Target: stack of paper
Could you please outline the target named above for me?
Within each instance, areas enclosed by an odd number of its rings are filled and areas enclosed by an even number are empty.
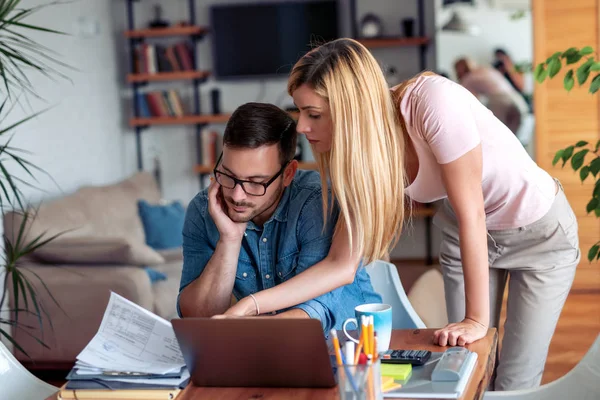
[[[98,332],[78,356],[74,367],[67,377],[68,382],[60,393],[63,399],[77,398],[82,399],[88,391],[93,392],[118,389],[123,390],[174,390],[184,387],[190,378],[183,357],[170,322],[163,319],[111,291],[111,296]]]

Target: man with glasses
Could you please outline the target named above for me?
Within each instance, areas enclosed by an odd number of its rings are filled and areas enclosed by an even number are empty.
[[[256,302],[254,294],[282,283],[322,260],[328,253],[338,213],[335,207],[324,223],[320,177],[316,171],[297,171],[298,162],[294,159],[297,137],[295,122],[287,113],[272,104],[248,103],[240,107],[233,113],[226,127],[223,140],[223,151],[214,169],[214,179],[208,189],[201,192],[193,199],[188,207],[183,233],[183,248],[184,262],[178,301],[178,312],[181,317],[210,317],[227,313],[231,303],[231,295],[252,305],[252,315],[259,315],[270,306]],[[354,307],[360,304],[381,302],[380,296],[373,291],[367,272],[361,268],[357,272],[354,282],[312,300],[272,314],[275,317],[318,318],[326,332],[333,328],[340,329],[344,320],[354,316]]]

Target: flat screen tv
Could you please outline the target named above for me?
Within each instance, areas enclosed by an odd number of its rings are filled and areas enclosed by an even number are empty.
[[[337,1],[333,0],[311,0],[261,3],[245,3],[214,5],[210,7],[210,19],[211,39],[213,50],[213,75],[220,80],[240,78],[256,78],[287,75],[296,61],[314,45],[339,38]]]

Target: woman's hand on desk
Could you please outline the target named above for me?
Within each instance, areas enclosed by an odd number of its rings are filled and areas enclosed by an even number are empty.
[[[226,317],[237,317],[256,316],[257,310],[254,301],[250,297],[246,297],[241,299],[235,304],[228,309],[223,315]]]
[[[463,346],[474,342],[482,338],[487,334],[488,328],[487,326],[471,319],[465,318],[462,322],[450,324],[445,327],[434,332],[433,343],[442,346]]]

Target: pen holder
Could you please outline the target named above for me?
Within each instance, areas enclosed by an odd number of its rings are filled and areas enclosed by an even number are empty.
[[[382,400],[383,398],[381,387],[380,361],[378,360],[371,364],[345,365],[337,367],[337,376],[339,396],[340,400]]]

